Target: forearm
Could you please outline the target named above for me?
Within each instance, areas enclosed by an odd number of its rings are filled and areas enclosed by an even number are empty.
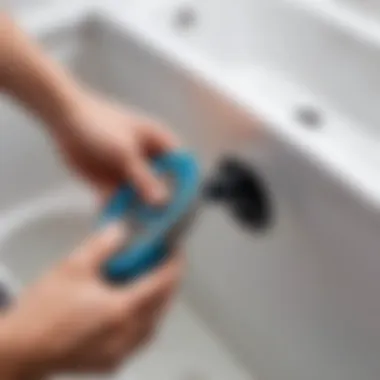
[[[9,316],[5,315],[0,317],[0,376],[1,380],[42,380],[48,377],[45,375],[47,371],[43,371],[42,368],[41,361],[35,360],[38,355],[38,351],[35,350],[31,341],[28,341],[28,337],[24,336],[20,336],[18,329],[15,329]]]
[[[0,12],[0,87],[6,92],[14,96],[40,117],[49,125],[53,127],[64,124],[64,120],[75,107],[81,96],[82,91],[76,83],[64,69],[45,54],[36,43],[30,40],[26,36],[6,14]]]
[[[22,350],[17,350],[14,345],[8,332],[3,330],[2,326],[0,326],[0,371],[2,380],[37,380],[34,376],[29,378],[28,371],[23,355]]]

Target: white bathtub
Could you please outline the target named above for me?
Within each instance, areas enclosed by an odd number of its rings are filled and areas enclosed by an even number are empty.
[[[225,2],[224,12],[216,16],[218,1],[194,2],[197,21],[193,26],[188,15],[178,21],[178,8],[182,3],[167,0],[152,2],[139,1],[124,5],[117,1],[90,11],[85,8],[58,18],[48,17],[51,26],[35,32],[50,51],[72,67],[81,78],[102,91],[155,114],[172,126],[198,152],[207,173],[225,152],[232,153],[248,162],[266,183],[274,212],[273,222],[267,233],[255,234],[243,230],[220,208],[204,209],[189,244],[189,272],[183,296],[156,346],[119,376],[167,378],[302,380],[307,379],[350,380],[379,378],[380,328],[380,272],[378,207],[380,183],[376,178],[377,145],[374,139],[377,112],[359,108],[360,96],[353,91],[361,84],[357,77],[340,77],[340,58],[332,54],[334,41],[344,35],[309,12],[302,13],[305,21],[298,21],[303,8],[291,7],[289,2]],[[42,135],[21,112],[1,103],[5,124],[0,130],[0,151],[3,156],[0,167],[0,251],[4,263],[14,272],[16,279],[26,282],[57,258],[55,252],[64,252],[84,235],[94,214],[90,195],[65,172]],[[308,125],[295,119],[295,111],[304,104],[323,111],[322,123]],[[366,74],[370,59],[358,54]],[[59,232],[59,240],[44,239]],[[358,128],[355,119],[360,119],[365,128]],[[311,34],[313,38],[306,42],[302,36]],[[328,66],[330,73],[322,72]]]

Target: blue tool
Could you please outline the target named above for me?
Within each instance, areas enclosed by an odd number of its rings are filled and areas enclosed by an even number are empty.
[[[151,270],[164,260],[172,247],[189,225],[196,203],[200,186],[200,174],[197,162],[194,156],[187,152],[179,151],[166,154],[152,160],[152,166],[158,176],[163,177],[167,182],[171,191],[170,200],[166,205],[160,207],[148,205],[142,201],[137,193],[130,184],[123,185],[119,188],[103,211],[100,220],[101,225],[117,220],[127,220],[133,231],[133,236],[127,247],[114,255],[104,266],[104,276],[113,283],[128,282]]]

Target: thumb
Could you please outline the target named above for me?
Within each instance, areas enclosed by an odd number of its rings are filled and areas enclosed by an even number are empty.
[[[74,259],[78,262],[80,262],[83,267],[90,270],[96,270],[109,258],[118,251],[127,240],[128,236],[127,229],[124,223],[118,222],[107,226],[102,230],[101,230],[95,235],[90,237],[78,250],[74,252]]]
[[[168,261],[148,275],[138,280],[134,283],[126,290],[121,290],[121,298],[124,298],[125,304],[128,299],[129,304],[146,307],[147,305],[161,303],[163,299],[165,299],[171,294],[178,284],[182,276],[183,262],[183,257],[180,255],[175,255],[168,260]]]
[[[126,174],[130,179],[136,188],[138,192],[140,192],[145,201],[152,204],[161,204],[167,200],[168,196],[168,191],[165,186],[163,182],[155,175],[150,167],[148,162],[146,158],[142,156],[136,151],[128,160],[126,168]]]

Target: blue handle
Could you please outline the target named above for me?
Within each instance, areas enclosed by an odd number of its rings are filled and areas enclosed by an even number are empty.
[[[143,203],[134,189],[128,184],[122,185],[104,209],[100,219],[101,225],[128,217],[132,217],[138,224],[143,226],[143,232],[134,237],[128,247],[117,253],[104,265],[103,270],[105,277],[110,281],[116,283],[130,281],[144,274],[161,263],[169,252],[173,237],[171,233],[179,223],[186,217],[198,195],[200,179],[199,169],[195,157],[189,153],[181,151],[166,154],[157,158],[152,161],[152,166],[158,175],[166,175],[173,179],[173,187],[169,203],[163,207],[154,207]]]

